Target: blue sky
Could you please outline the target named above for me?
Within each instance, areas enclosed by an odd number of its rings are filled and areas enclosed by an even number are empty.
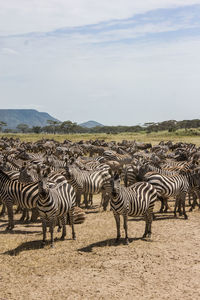
[[[45,0],[41,1],[9,0],[0,4],[0,77],[1,103],[0,108],[34,108],[40,111],[46,111],[61,121],[68,120],[79,123],[89,120],[94,120],[107,125],[133,125],[153,121],[162,121],[172,119],[178,120],[200,118],[200,86],[199,82],[200,74],[200,1],[186,0],[114,0],[107,1],[85,0]]]

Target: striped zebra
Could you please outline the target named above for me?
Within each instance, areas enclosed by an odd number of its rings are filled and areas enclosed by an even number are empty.
[[[133,159],[131,155],[127,153],[125,154],[120,154],[112,150],[105,150],[103,153],[104,159],[105,157],[105,162],[110,160],[119,162],[121,165],[121,166],[128,163],[131,163],[132,159]]]
[[[10,176],[1,170],[0,171],[0,198],[5,205],[6,205],[8,213],[8,223],[7,230],[11,230],[14,228],[13,213],[13,206],[15,202],[18,205],[22,208],[32,209],[37,207],[38,195],[38,182],[29,183],[25,184],[18,181],[20,180],[16,179],[11,179]],[[52,181],[57,184],[63,182],[61,181],[66,181],[65,177],[61,174],[57,174],[53,173],[53,175],[49,174],[49,180]]]
[[[10,171],[5,171],[5,172],[10,178],[10,179],[14,180],[18,179],[19,175],[19,172],[14,170]],[[1,196],[0,197],[0,204],[2,204],[2,208],[0,214],[0,216],[5,216],[6,210],[6,206],[4,202],[1,198]],[[1,192],[0,194],[1,195]]]
[[[176,216],[176,210],[177,206],[180,202],[183,208],[183,214],[186,220],[188,218],[186,213],[185,210],[185,201],[186,193],[192,190],[193,189],[198,189],[200,183],[200,179],[199,174],[197,174],[187,171],[189,172],[183,172],[180,174],[170,176],[159,174],[149,174],[147,173],[144,178],[147,182],[151,184],[156,188],[158,195],[158,199],[161,198],[165,200],[166,202],[169,197],[173,196],[176,198],[174,212],[174,216]],[[161,207],[161,212],[163,208],[164,207]]]
[[[69,214],[70,224],[72,228],[72,236],[74,240],[76,237],[74,229],[74,224],[73,220],[74,212],[74,208],[76,204],[76,196],[73,187],[67,183],[67,181],[59,183],[54,187],[49,188],[48,183],[48,177],[46,172],[42,177],[40,170],[38,173],[38,195],[39,197],[37,202],[37,206],[40,216],[42,220],[43,238],[42,244],[44,247],[46,240],[46,233],[47,223],[49,223],[51,238],[51,247],[55,246],[54,245],[54,241],[53,234],[54,228],[58,220],[62,223],[62,233],[61,240],[64,240],[66,233],[66,222],[67,214]]]
[[[125,240],[126,245],[129,243],[128,239],[128,235],[127,216],[132,216],[133,217],[143,215],[145,220],[145,231],[143,237],[145,238],[146,236],[151,237],[151,226],[153,218],[153,212],[154,204],[157,199],[157,192],[155,188],[150,184],[146,182],[138,182],[128,187],[121,186],[119,176],[115,176],[115,178],[110,180],[110,186],[108,181],[105,185],[105,189],[110,192],[111,198],[110,204],[113,211],[114,217],[116,222],[117,234],[116,242],[118,242],[120,238],[120,215],[122,215],[124,220]]]
[[[138,180],[137,181],[138,170],[136,166],[129,164],[125,165],[122,169],[121,176],[121,178],[124,182],[125,187],[127,187],[137,182]]]
[[[87,195],[91,195],[100,193],[103,185],[105,181],[109,180],[111,177],[110,172],[109,174],[109,169],[103,169],[93,171],[89,171],[81,170],[77,168],[73,167],[67,165],[65,169],[65,176],[68,182],[68,183],[72,185],[76,193],[76,201],[78,206],[80,206],[81,198],[81,194],[84,194],[84,198],[86,209],[88,206]]]

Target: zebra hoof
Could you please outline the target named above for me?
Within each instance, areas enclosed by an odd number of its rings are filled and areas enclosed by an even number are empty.
[[[183,218],[188,219],[188,216],[186,215],[183,216],[185,217]]]
[[[128,245],[129,243],[129,241],[127,237],[125,240],[125,245]]]

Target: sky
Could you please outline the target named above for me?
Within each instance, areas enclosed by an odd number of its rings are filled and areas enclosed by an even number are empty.
[[[36,109],[42,112],[46,112],[61,121],[69,120],[80,123],[90,120],[94,120],[105,125],[139,125],[149,122],[160,122],[168,120],[200,119],[200,0],[70,0],[0,0],[0,109]]]

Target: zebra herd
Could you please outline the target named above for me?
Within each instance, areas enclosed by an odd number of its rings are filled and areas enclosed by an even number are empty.
[[[54,246],[54,228],[57,224],[62,231],[61,239],[64,240],[66,233],[66,224],[69,223],[72,229],[72,239],[76,238],[74,224],[84,222],[85,216],[83,209],[93,205],[93,195],[101,193],[102,197],[101,204],[105,211],[109,201],[116,223],[117,234],[116,241],[120,240],[120,214],[124,217],[125,243],[128,244],[128,216],[133,217],[143,215],[145,222],[145,229],[143,237],[150,237],[152,221],[155,216],[153,211],[156,200],[162,201],[160,212],[169,210],[168,199],[172,196],[175,202],[174,211],[174,217],[178,209],[179,215],[183,214],[185,219],[188,218],[185,208],[186,195],[189,195],[190,211],[197,205],[200,206],[199,201],[200,173],[199,165],[200,149],[193,144],[179,143],[174,144],[170,141],[166,143],[162,142],[154,146],[148,144],[125,140],[120,143],[112,142],[108,143],[103,140],[73,142],[66,140],[62,143],[52,140],[42,140],[35,143],[22,142],[18,139],[1,138],[0,143],[0,200],[2,204],[1,216],[7,208],[8,218],[7,231],[13,230],[14,226],[13,213],[13,207],[15,203],[22,212],[21,221],[29,217],[29,210],[33,211],[31,221],[36,221],[38,214],[42,222],[43,240],[41,246],[45,246],[47,225],[50,229],[51,239],[51,246]],[[83,203],[81,198],[83,194]]]

